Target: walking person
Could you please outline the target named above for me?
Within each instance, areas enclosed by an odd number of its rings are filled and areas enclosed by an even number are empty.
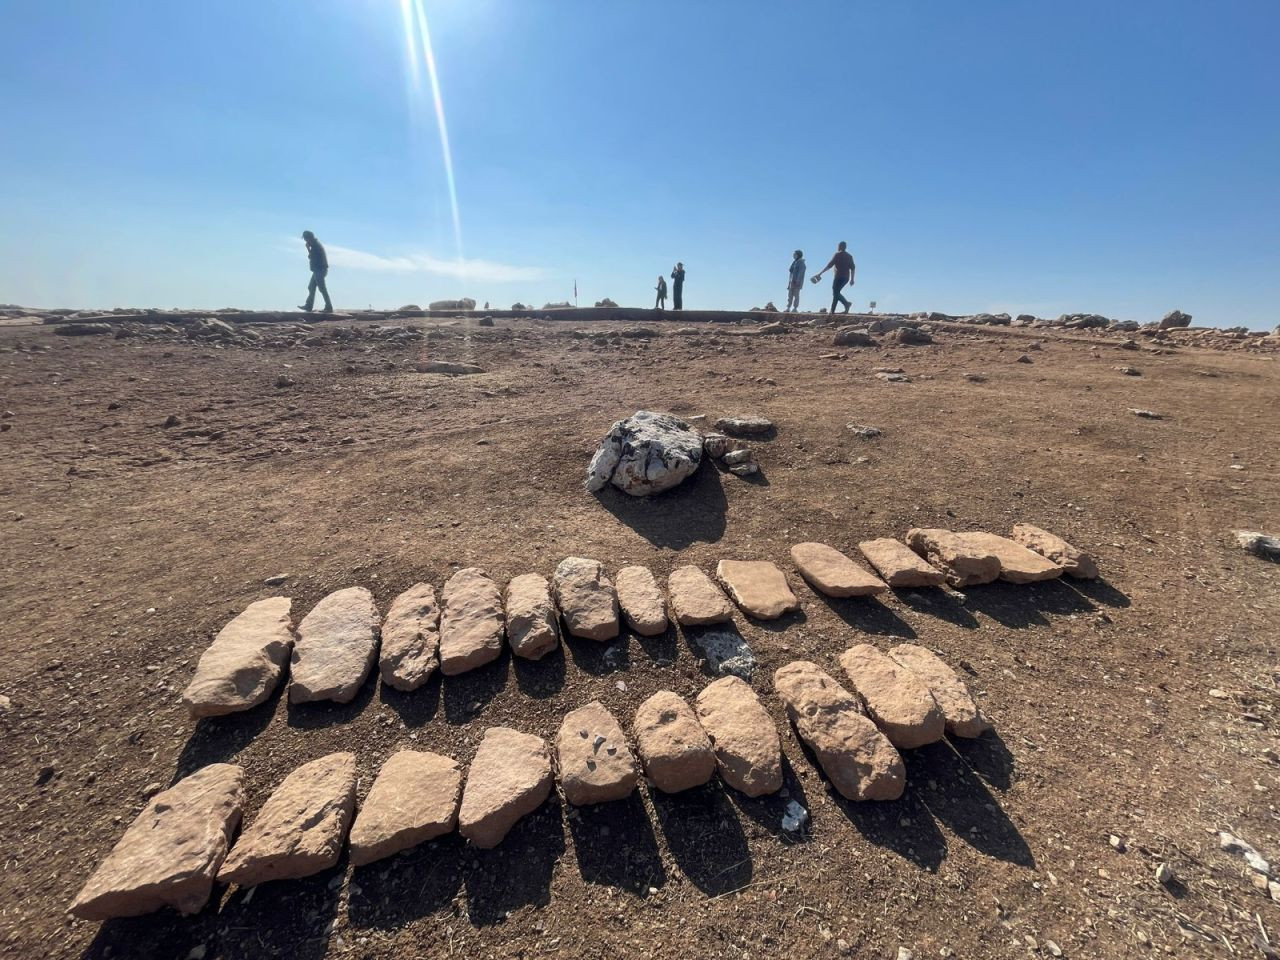
[[[793,259],[789,269],[788,293],[786,311],[793,312],[798,312],[799,299],[806,273],[806,264],[801,250],[794,250]]]
[[[308,230],[303,232],[302,236],[307,248],[311,275],[306,302],[299,308],[307,312],[312,311],[317,290],[322,294],[325,303],[324,313],[333,313],[333,307],[325,282],[328,269],[327,255],[324,248],[312,232]]]
[[[673,309],[678,311],[683,309],[682,297],[683,285],[685,277],[685,270],[682,263],[678,262],[672,272],[671,275],[673,282],[672,290],[673,294]]]
[[[661,274],[657,278],[655,309],[660,311],[664,309],[667,295],[667,285],[666,280]]]
[[[830,313],[835,314],[836,303],[840,302],[844,304],[844,313],[848,313],[852,303],[841,293],[845,286],[853,284],[856,267],[852,255],[847,252],[847,242],[841,241],[838,245],[838,249],[826,267],[811,279],[816,284],[827,270],[835,268],[832,292],[833,296]]]

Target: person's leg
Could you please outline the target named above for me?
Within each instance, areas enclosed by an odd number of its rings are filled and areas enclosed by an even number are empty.
[[[308,287],[308,295],[303,306],[304,311],[311,311],[313,307],[318,284],[317,275],[313,271]]]
[[[674,289],[673,309],[678,310],[682,310],[682,285],[677,284]]]
[[[321,274],[318,281],[318,288],[322,295],[325,303],[325,312],[333,312],[333,306],[327,288],[325,281],[325,276]]]
[[[838,302],[842,299],[841,294],[841,283],[837,280],[833,280],[832,291],[832,300],[830,309],[830,313],[835,314]]]

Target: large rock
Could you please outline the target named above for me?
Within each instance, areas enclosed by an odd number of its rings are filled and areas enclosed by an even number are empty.
[[[950,530],[939,528],[912,528],[907,533],[906,542],[915,552],[943,571],[946,581],[954,587],[964,587],[991,582],[997,579],[1000,573],[1000,559],[986,549],[968,542]]]
[[[605,574],[602,564],[594,560],[569,556],[558,565],[553,577],[554,595],[570,635],[593,640],[608,640],[617,636],[619,631],[619,611],[617,595],[612,583]]]
[[[621,727],[600,702],[594,701],[569,713],[564,717],[557,739],[557,763],[561,785],[566,801],[575,805],[588,805],[623,799],[634,790],[638,782],[636,763]]]
[[[476,306],[476,301],[471,298],[462,298],[454,300],[441,300],[433,301],[428,304],[428,309],[434,311],[467,311],[474,310]]]
[[[194,718],[222,715],[251,708],[267,700],[278,683],[294,642],[290,615],[291,599],[287,597],[274,597],[254,602],[221,629],[211,644],[200,657],[195,674],[181,698]]]
[[[895,588],[937,587],[945,582],[944,574],[923,560],[904,544],[891,538],[882,538],[859,543],[859,549],[868,561],[879,573],[889,587]]]
[[[1090,555],[1057,536],[1034,525],[1022,523],[1014,525],[1012,532],[1012,539],[1061,567],[1066,574],[1074,578],[1091,579],[1098,577],[1099,573],[1096,563]]]
[[[681,626],[695,626],[726,622],[733,618],[733,606],[720,588],[697,566],[689,565],[673,569],[668,580],[668,595],[672,614]]]
[[[782,787],[781,747],[777,731],[767,712],[747,683],[740,678],[730,676],[714,681],[702,690],[696,699],[695,708],[701,725],[711,740],[721,777],[731,786],[749,796],[755,797],[776,792]]]
[[[706,784],[715,771],[716,758],[709,738],[686,701],[676,693],[664,690],[654,694],[642,703],[636,713],[633,728],[645,773],[656,788],[667,793],[674,793]]]
[[[1189,327],[1193,317],[1178,310],[1173,310],[1164,316],[1159,324],[1159,329],[1165,329]]]
[[[981,713],[961,678],[935,654],[923,647],[912,644],[902,644],[889,649],[889,656],[924,682],[943,714],[947,731],[957,737],[976,738],[991,729],[991,725]]]
[[[945,717],[924,681],[871,644],[860,644],[846,650],[840,657],[840,664],[856,694],[861,698],[871,719],[896,748],[913,749],[942,739],[945,733]]]
[[[774,564],[768,561],[744,561],[722,560],[717,563],[717,577],[732,598],[745,612],[754,617],[767,620],[776,619],[789,612],[799,609],[799,603],[781,570]]]
[[[287,776],[270,796],[251,825],[243,832],[218,872],[219,882],[251,886],[270,880],[302,878],[332,867],[337,863],[355,807],[356,795],[356,759],[353,753],[342,752],[329,755],[302,765]]]
[[[616,588],[619,604],[630,628],[642,636],[655,636],[665,632],[668,624],[664,597],[652,573],[647,567],[635,565],[621,568],[616,575]]]
[[[862,329],[850,327],[837,330],[834,341],[834,345],[839,346],[864,347],[874,346],[877,341]]]
[[[696,471],[703,457],[703,437],[685,421],[672,415],[642,410],[627,418],[614,423],[600,444],[588,468],[587,490],[595,493],[609,484],[633,496],[656,494],[674,487]]]
[[[734,675],[750,682],[756,665],[755,657],[749,645],[732,622],[707,626],[688,627],[685,631],[686,639],[702,653],[709,671],[719,676]]]
[[[356,866],[368,864],[452,831],[456,823],[462,780],[460,767],[454,759],[434,753],[404,750],[392,755],[383,765],[352,827],[349,840],[351,863]]]
[[[481,568],[467,567],[459,570],[447,581],[442,590],[443,605],[440,634],[440,669],[445,676],[461,674],[497,659],[503,648],[504,620],[501,593],[496,583]]]
[[[538,808],[550,794],[553,780],[551,763],[545,742],[541,738],[504,727],[492,727],[487,729],[469,770],[459,813],[459,832],[479,848],[491,848],[497,845],[520,819]]]
[[[371,593],[364,587],[351,587],[331,593],[322,599],[299,624],[297,644],[293,647],[289,699],[295,703],[324,700],[346,703],[353,699],[363,683],[374,661],[379,636],[379,615]]]
[[[1043,581],[1058,578],[1064,572],[1062,567],[1014,540],[994,534],[982,532],[967,532],[956,534],[976,552],[986,552],[996,556],[1000,566],[999,579],[1014,583],[1026,583]]]
[[[827,777],[843,797],[852,801],[898,799],[904,791],[906,776],[901,756],[890,742],[863,713],[858,700],[815,664],[807,661],[794,661],[774,671],[775,687],[799,736],[810,746]]]
[[[767,418],[756,416],[721,418],[715,422],[715,429],[720,432],[732,436],[744,436],[751,437],[766,436],[774,430],[774,424]]]
[[[425,583],[417,583],[398,595],[392,603],[382,627],[380,655],[380,671],[383,682],[398,690],[412,691],[424,684],[435,670],[438,658],[440,610],[433,587]]]
[[[210,764],[153,797],[79,892],[69,909],[72,914],[82,919],[96,921],[142,915],[169,905],[185,915],[199,911],[208,902],[216,875],[242,816],[245,799],[242,768],[228,764]]]
[[[432,373],[453,376],[481,374],[485,372],[484,368],[473,364],[459,362],[439,361],[419,361],[414,364],[414,371],[421,373]]]
[[[1271,536],[1259,531],[1236,530],[1234,534],[1237,545],[1242,549],[1251,554],[1264,559],[1280,560],[1280,537]]]
[[[801,574],[815,589],[829,596],[836,597],[867,596],[886,592],[888,588],[884,582],[854,562],[843,553],[825,544],[814,542],[805,542],[793,546],[790,551],[793,561]]]
[[[517,576],[510,581],[507,587],[505,600],[507,637],[514,654],[532,660],[539,659],[556,648],[559,642],[558,616],[547,579],[538,574],[531,573]]]

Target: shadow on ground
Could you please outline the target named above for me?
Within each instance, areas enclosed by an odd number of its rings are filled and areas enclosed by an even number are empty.
[[[448,906],[462,888],[462,861],[467,854],[461,834],[453,833],[396,855],[355,869],[349,886],[348,917],[351,927],[393,930]]]
[[[653,829],[638,791],[633,791],[626,799],[600,804],[573,808],[567,818],[581,875],[584,882],[616,887],[637,894],[645,894],[650,887],[660,888],[665,885],[666,875]]]
[[[250,710],[218,717],[203,718],[198,721],[179,757],[171,784],[210,764],[227,762],[253,741],[271,722],[287,684],[283,678],[269,699]]]
[[[717,779],[703,786],[670,796],[654,788],[649,794],[659,825],[669,850],[682,872],[702,893],[713,896],[741,888],[751,881],[753,868],[748,845],[732,804],[725,795],[725,787]]]
[[[401,691],[382,683],[380,693],[381,702],[395,712],[407,728],[418,728],[428,723],[436,716],[439,707],[442,684],[442,676],[437,668],[424,685],[413,691]]]
[[[813,596],[823,602],[849,626],[863,633],[912,640],[918,638],[915,630],[888,607],[875,597],[834,598],[811,589]]]
[[[720,476],[715,469],[704,467],[695,472],[688,480],[671,490],[652,497],[633,497],[609,486],[594,495],[599,503],[619,520],[654,545],[679,550],[698,542],[718,542],[723,535],[726,525],[725,514],[727,503]]]
[[[508,913],[526,906],[545,907],[551,900],[550,889],[555,866],[565,849],[562,820],[562,805],[554,791],[548,802],[518,823],[495,849],[487,850],[472,849],[462,852],[462,878],[465,889],[469,919],[474,926],[486,926],[504,922]]]

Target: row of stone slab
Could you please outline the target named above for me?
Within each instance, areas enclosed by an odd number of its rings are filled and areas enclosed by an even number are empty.
[[[652,572],[644,566],[624,566],[612,582],[599,561],[571,556],[558,565],[550,583],[537,573],[517,575],[504,590],[479,567],[461,568],[445,583],[438,603],[433,585],[418,582],[397,597],[382,621],[371,593],[363,587],[348,587],[325,596],[300,623],[294,640],[290,597],[275,597],[255,602],[225,626],[202,655],[183,699],[194,717],[214,716],[252,708],[269,698],[291,657],[290,702],[352,700],[377,658],[384,683],[407,692],[424,684],[437,668],[445,675],[458,675],[499,658],[506,639],[515,655],[537,660],[559,646],[561,623],[571,636],[602,641],[617,637],[623,620],[640,635],[659,635],[668,629],[669,615],[682,626],[702,626],[731,621],[735,604],[753,618],[775,619],[800,607],[783,571],[769,561],[719,561],[713,578],[696,565],[681,566],[668,575],[666,599]],[[834,597],[875,595],[893,587],[966,586],[999,578],[1020,583],[1061,575],[1096,576],[1092,559],[1056,536],[1029,525],[1017,525],[1012,539],[986,533],[959,533],[938,529],[910,529],[905,544],[888,538],[863,542],[859,547],[880,578],[829,545],[811,542],[794,545],[790,553],[801,575],[819,591]]]
[[[348,840],[352,865],[365,865],[457,829],[477,848],[496,847],[519,820],[543,805],[553,786],[553,758],[543,738],[504,727],[490,727],[484,734],[463,787],[462,769],[454,759],[429,752],[401,751],[386,760],[356,816],[356,756],[339,752],[299,766],[283,780],[232,846],[245,804],[242,768],[225,763],[208,766],[152,798],[71,904],[73,915],[94,920],[143,914],[167,905],[189,914],[205,906],[215,881],[250,886],[271,880],[304,877],[334,866]],[[958,675],[928,649],[906,643],[883,652],[865,643],[848,649],[839,660],[854,693],[809,661],[794,661],[775,671],[774,686],[798,735],[807,743],[834,788],[848,800],[893,800],[905,790],[905,770],[899,751],[941,740],[945,733],[974,738],[990,728]],[[640,705],[633,722],[635,753],[617,720],[597,701],[566,714],[556,737],[554,769],[567,804],[589,805],[627,798],[638,786],[642,769],[654,788],[672,794],[707,783],[717,770],[728,785],[752,797],[777,792],[783,785],[781,741],[767,710],[746,682],[727,676],[704,687],[692,707],[674,691],[659,691]]]

